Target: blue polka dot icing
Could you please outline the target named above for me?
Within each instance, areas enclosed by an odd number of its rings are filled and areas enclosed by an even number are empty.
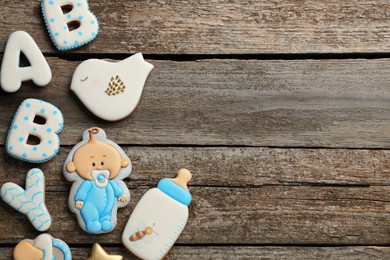
[[[63,1],[45,0],[41,0],[41,8],[45,23],[51,39],[58,50],[65,51],[77,48],[90,42],[95,39],[98,33],[99,25],[96,17],[89,9],[88,1],[72,0],[67,0],[66,3],[78,8],[73,8],[70,12],[64,15],[61,8]],[[67,24],[74,21],[80,22],[81,26],[70,32]],[[65,33],[61,33],[58,31],[65,31]]]
[[[53,113],[55,115],[59,112],[56,110],[54,110]]]
[[[61,112],[58,108],[47,102],[33,98],[24,100],[16,112],[6,140],[6,152],[13,157],[24,161],[38,163],[47,161],[55,156],[59,147],[60,140],[58,134],[62,130],[63,124],[63,117]],[[32,131],[41,140],[39,144],[32,146],[27,144],[28,136]],[[44,115],[46,121],[44,125],[35,124],[33,120],[37,115]],[[56,111],[56,113],[47,113],[50,111]]]
[[[75,40],[74,43],[75,45],[79,45],[79,41]]]

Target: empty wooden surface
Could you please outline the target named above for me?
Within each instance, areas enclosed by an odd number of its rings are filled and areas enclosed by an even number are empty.
[[[40,167],[45,173],[47,206],[54,220],[50,234],[67,242],[71,247],[74,259],[88,259],[93,242],[100,242],[109,253],[123,255],[125,259],[135,259],[121,244],[121,233],[135,205],[147,190],[156,186],[159,179],[174,176],[178,168],[187,167],[194,175],[189,187],[193,197],[188,224],[167,259],[390,259],[390,253],[390,31],[389,22],[390,4],[386,0],[318,1],[238,1],[141,1],[89,1],[91,10],[97,15],[101,28],[99,36],[85,47],[62,54],[53,48],[43,24],[38,1],[16,1],[0,0],[2,24],[0,31],[0,55],[2,55],[8,34],[16,30],[24,30],[31,34],[46,56],[53,73],[51,85],[39,89],[29,82],[24,83],[20,91],[12,94],[0,93],[0,185],[12,181],[24,187],[26,172],[33,167]],[[125,181],[131,192],[131,204],[118,212],[118,226],[113,232],[103,235],[89,235],[79,228],[74,214],[69,211],[67,204],[70,185],[62,175],[63,163],[71,148],[80,140],[82,131],[94,125],[105,129],[109,138],[121,145],[132,161],[134,171]],[[103,122],[92,115],[69,89],[73,70],[84,60],[90,58],[120,60],[135,52],[142,52],[155,67],[147,81],[138,107],[130,117],[118,122]],[[62,145],[58,155],[49,162],[38,165],[18,161],[6,155],[4,144],[9,125],[19,104],[28,97],[39,98],[59,106],[65,117],[65,127],[60,136]],[[12,249],[18,241],[40,235],[23,216],[1,201],[0,206],[0,259],[12,259]]]

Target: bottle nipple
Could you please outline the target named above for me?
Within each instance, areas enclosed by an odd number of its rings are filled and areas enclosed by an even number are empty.
[[[187,183],[191,180],[192,176],[191,172],[189,170],[182,168],[184,169],[180,169],[177,174],[177,177],[173,178],[170,178],[171,182],[172,181],[181,187],[186,190],[188,190]]]

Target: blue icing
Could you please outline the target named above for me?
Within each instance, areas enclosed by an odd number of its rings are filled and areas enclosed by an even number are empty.
[[[52,144],[52,141],[50,140],[49,139],[48,144]]]
[[[25,154],[24,152],[22,155],[23,158],[26,158],[27,156],[26,152]]]
[[[74,43],[75,45],[79,45],[79,41],[77,40],[75,40]]]
[[[49,20],[52,24],[55,20],[54,18],[50,18]]]
[[[68,26],[66,25],[64,25],[63,28],[64,30],[68,30]]]
[[[48,156],[46,155],[48,154],[44,153],[43,152],[42,157],[46,158]]]
[[[33,151],[37,151],[39,149],[37,147],[33,147]]]
[[[67,45],[68,42],[66,40],[62,43],[65,45]]]
[[[79,1],[77,4],[78,7],[81,7],[82,5]]]
[[[32,105],[30,103],[26,103],[26,107],[28,108]]]
[[[25,116],[24,119],[26,121],[30,118],[27,116]]]
[[[37,130],[37,128],[33,128],[33,131],[36,132]]]
[[[15,125],[14,124],[13,129],[17,129],[18,127],[19,126]]]
[[[40,111],[42,114],[45,113],[45,109],[43,107]]]
[[[78,19],[81,20],[83,19],[83,16],[79,15],[81,16],[78,16]]]
[[[9,146],[9,148],[8,149],[12,151],[13,150],[13,146]]]
[[[54,1],[49,1],[49,3],[48,1],[49,5],[54,5]]]
[[[91,20],[90,24],[91,22],[91,24],[95,24],[95,20]]]
[[[79,34],[77,35],[82,36],[83,33],[81,31],[77,33]]]
[[[53,247],[55,247],[59,249],[63,254],[64,260],[71,260],[72,258],[71,251],[69,247],[66,243],[62,241],[57,239],[53,239],[52,242]]]
[[[67,18],[70,19],[71,18],[71,14],[67,14]]]
[[[47,128],[47,130],[45,130],[49,133],[53,131],[52,130],[51,128]]]
[[[186,190],[175,183],[169,179],[165,178],[161,180],[160,180],[157,186],[157,188],[172,198],[181,203],[187,206],[190,202],[191,202],[192,198],[191,194]]]
[[[53,113],[55,115],[59,112],[56,110],[54,110]]]
[[[23,137],[19,137],[18,141],[19,139],[19,142],[23,142],[24,140],[24,138]]]

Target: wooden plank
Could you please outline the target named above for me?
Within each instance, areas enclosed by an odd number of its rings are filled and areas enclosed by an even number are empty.
[[[264,186],[260,188],[228,188],[206,187],[192,187],[191,192],[193,199],[190,208],[190,217],[187,225],[177,242],[183,244],[280,244],[345,245],[388,245],[390,241],[389,205],[390,187],[347,188],[341,187]],[[69,244],[89,244],[99,239],[104,239],[104,244],[121,243],[121,234],[133,208],[147,189],[141,188],[131,189],[131,203],[125,208],[118,211],[118,224],[115,230],[105,235],[93,236],[81,230],[77,223],[75,215],[69,211],[67,204],[68,192],[54,192],[50,191],[46,193],[47,207],[53,218],[53,224],[49,232],[59,238],[65,238]],[[4,229],[0,234],[0,243],[14,243],[26,237],[34,237],[38,235],[26,218],[4,203],[0,203],[0,226]],[[155,223],[157,232],[159,223]]]
[[[388,25],[388,16],[390,6],[387,0],[370,1],[366,0],[339,1],[333,0],[324,2],[320,0],[306,1],[270,0],[254,1],[235,0],[231,1],[213,0],[204,0],[189,4],[183,0],[158,2],[154,1],[117,1],[103,0],[90,3],[90,7],[100,21],[100,34],[94,42],[85,47],[73,52],[90,53],[125,53],[140,52],[155,54],[248,54],[303,53],[388,53],[390,46],[390,31]],[[4,21],[0,29],[0,44],[4,44],[9,33],[15,30],[24,30],[30,32],[42,50],[47,53],[55,53],[44,26],[38,1],[12,1],[2,0],[0,14]]]
[[[48,58],[54,77],[52,84],[45,88],[33,88],[27,82],[17,94],[1,94],[0,99],[2,119],[0,123],[0,136],[5,136],[15,111],[22,100],[29,97],[37,97],[55,104],[63,111],[65,118],[65,128],[61,135],[61,144],[72,145],[79,141],[83,130],[96,125],[107,130],[108,136],[120,144],[165,145],[203,145],[305,147],[376,148],[390,148],[390,92],[389,85],[390,59],[370,60],[271,60],[267,61],[247,60],[203,60],[194,62],[150,61],[155,65],[155,69],[147,82],[139,105],[136,110],[130,117],[118,122],[104,122],[92,116],[69,90],[69,86],[74,69],[79,63],[56,58]]]
[[[218,148],[170,147],[124,147],[123,148],[130,158],[133,165],[133,172],[126,181],[128,187],[133,188],[140,187],[154,187],[161,178],[175,176],[177,170],[184,167],[190,169],[194,176],[190,186],[241,187],[259,187],[263,185],[304,185],[377,186],[390,186],[389,176],[390,172],[390,151],[378,151],[334,149],[280,149],[258,148]],[[48,163],[38,165],[45,173],[47,182],[46,189],[50,191],[69,191],[69,186],[62,174],[62,168],[70,147],[62,147],[58,155]],[[4,150],[0,148],[0,185],[12,181],[24,186],[26,172],[34,166],[17,160],[4,155]]]
[[[176,245],[171,250],[165,259],[326,259],[341,259],[350,260],[373,259],[388,259],[390,252],[389,247],[338,247],[250,247],[240,247],[236,246],[232,247],[213,247],[209,246],[195,247]],[[115,255],[121,255],[126,259],[138,259],[122,247],[109,247],[105,246],[104,248],[108,254]],[[85,248],[71,248],[73,259],[89,259],[91,247]],[[0,255],[4,256],[4,259],[12,259],[12,252],[13,248],[10,247],[0,248]]]

